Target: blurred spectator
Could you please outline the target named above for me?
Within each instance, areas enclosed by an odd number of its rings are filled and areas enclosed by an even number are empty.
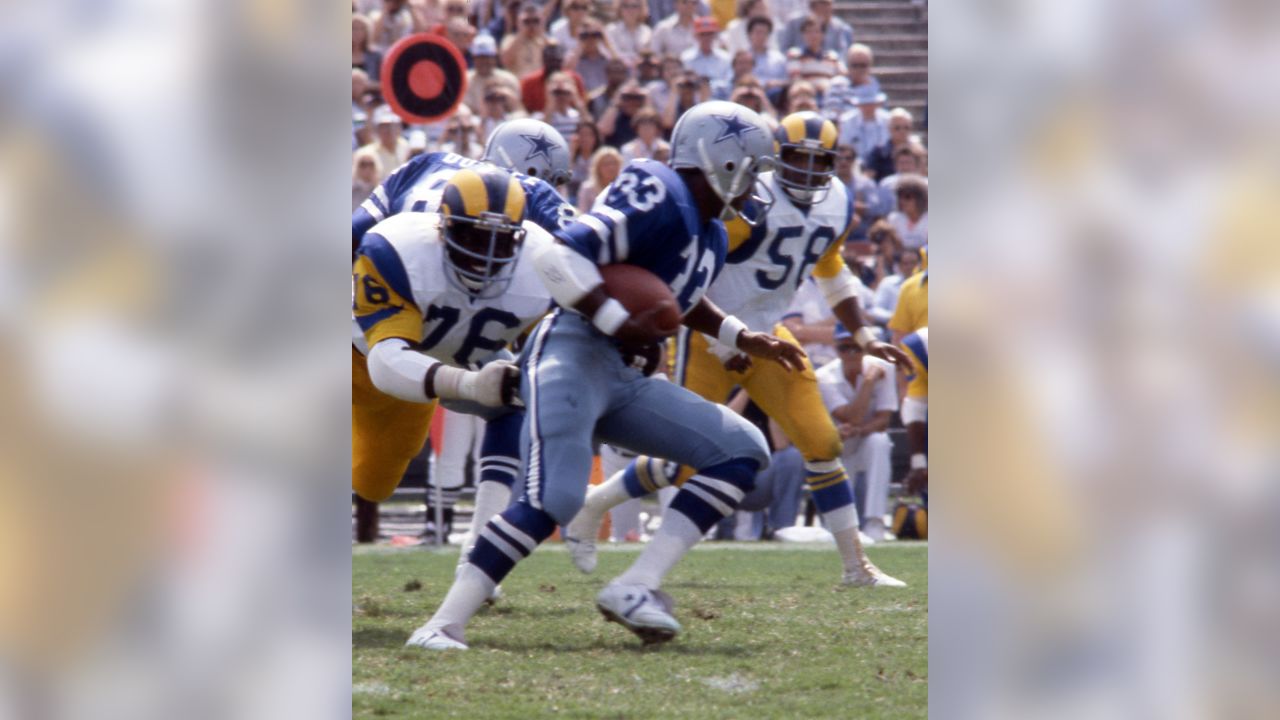
[[[644,50],[640,52],[638,61],[634,66],[635,76],[637,80],[642,86],[646,86],[650,83],[662,79],[662,65],[659,61],[655,53],[651,50]]]
[[[586,111],[584,101],[572,77],[566,72],[558,72],[549,77],[548,84],[550,99],[544,112],[535,113],[534,117],[549,124],[564,136],[568,136],[575,132]]]
[[[555,41],[549,41],[543,46],[541,69],[521,77],[521,96],[524,107],[530,113],[542,112],[545,108],[546,104],[547,79],[552,75],[563,70],[564,51]],[[567,71],[568,75],[572,78],[577,88],[579,96],[585,97],[586,89],[583,80],[576,72]]]
[[[733,102],[749,108],[761,115],[771,128],[776,129],[777,113],[768,99],[763,86],[751,76],[746,78],[738,85],[734,89],[730,99]]]
[[[855,213],[857,223],[847,239],[851,242],[867,240],[869,227],[889,211],[884,206],[879,188],[876,183],[859,171],[856,150],[850,146],[842,144],[837,147],[837,154],[835,170],[836,177],[845,184],[853,196]]]
[[[370,41],[371,48],[375,51],[383,53],[399,39],[413,33],[426,31],[428,24],[426,18],[418,7],[403,0],[384,0],[382,7],[371,12],[369,17],[373,24]]]
[[[543,29],[543,17],[538,5],[527,1],[521,6],[519,18],[519,31],[514,33],[509,30],[502,42],[500,54],[503,67],[519,78],[542,70],[544,51],[548,41]]]
[[[837,60],[853,43],[853,30],[849,25],[833,14],[834,7],[833,0],[809,0],[809,15],[817,19],[821,42],[817,50],[824,53],[830,52],[836,54]],[[788,20],[782,31],[778,45],[781,50],[788,51],[794,48],[804,48],[806,44],[803,34],[803,26],[806,16],[797,16]]]
[[[649,11],[648,19],[650,24],[653,25],[677,12],[677,0],[648,0],[647,4]],[[704,16],[710,13],[710,8],[705,0],[695,0],[694,16]]]
[[[605,70],[606,83],[590,94],[588,98],[588,107],[593,118],[601,117],[610,104],[614,101],[619,90],[630,78],[630,71],[625,62],[619,58],[613,58],[608,61]]]
[[[879,182],[879,191],[886,214],[898,208],[896,190],[901,177],[914,176],[922,178],[927,185],[927,179],[923,178],[926,152],[923,147],[919,145],[913,140],[894,151],[894,164],[895,172]]]
[[[869,46],[858,43],[850,47],[845,57],[846,74],[835,77],[830,81],[823,103],[823,111],[829,118],[836,119],[848,111],[856,109],[858,100],[883,96],[879,82],[871,73],[873,55]]]
[[[745,82],[758,83],[753,73],[754,67],[754,58],[749,51],[743,50],[731,56],[731,77],[712,82],[713,99],[724,100],[729,100],[734,88]]]
[[[369,79],[364,71],[357,68],[352,68],[352,115],[353,133],[357,146],[364,145],[372,141],[372,134],[369,120],[371,113],[368,103],[368,95]]]
[[[921,270],[911,276],[901,284],[897,303],[893,314],[888,323],[894,344],[900,342],[903,337],[928,325],[928,278],[927,247],[920,250],[919,255],[921,262]]]
[[[884,273],[874,291],[873,302],[866,310],[867,317],[880,326],[887,326],[896,308],[901,288],[906,279],[915,273],[919,267],[919,253],[913,250],[903,249],[895,243],[886,242],[879,248],[885,251],[877,253],[877,271]],[[886,259],[885,255],[890,255],[891,259]]]
[[[648,96],[646,91],[634,82],[626,82],[619,91],[614,102],[605,110],[599,121],[599,127],[604,139],[605,144],[618,148],[635,138],[636,134],[631,122],[638,112],[648,105]]]
[[[892,444],[886,431],[899,403],[894,368],[890,362],[862,353],[851,332],[838,324],[834,333],[835,346],[839,359],[822,366],[816,373],[824,403],[836,424],[843,444],[841,460],[848,475],[858,485],[865,485],[865,505],[858,508],[862,531],[875,540],[884,540],[891,467]]]
[[[476,36],[476,30],[465,17],[455,17],[448,18],[444,24],[444,37],[460,50],[469,68],[473,65],[470,49],[473,41]]]
[[[604,86],[607,81],[607,66],[613,54],[607,46],[603,29],[599,22],[592,18],[586,18],[581,24],[578,36],[578,46],[576,50],[569,53],[565,64],[566,68],[577,72],[584,82],[586,93],[590,93]]]
[[[720,39],[722,45],[731,56],[739,51],[751,49],[751,44],[748,37],[750,20],[757,17],[769,20],[770,34],[772,30],[773,24],[769,8],[768,0],[743,0],[739,5],[737,16],[728,23]],[[766,47],[774,47],[770,37],[766,42]]]
[[[483,138],[479,137],[478,126],[474,115],[465,106],[461,106],[446,122],[445,130],[439,145],[440,151],[445,152],[452,152],[466,158],[480,158],[483,154]]]
[[[928,244],[928,186],[922,177],[911,175],[905,175],[896,183],[896,194],[899,208],[889,214],[888,221],[901,239],[904,247],[916,250]]]
[[[567,197],[576,198],[579,188],[589,178],[591,158],[601,145],[601,136],[599,128],[592,120],[585,119],[580,122],[576,131],[569,139],[572,177],[567,189]]]
[[[469,16],[469,9],[467,0],[444,0],[442,7],[443,14],[438,23],[432,26],[428,32],[448,37],[448,26],[451,21],[458,19],[465,21],[470,25]],[[469,39],[467,44],[461,45],[454,43],[459,49],[465,52],[471,43]]]
[[[645,0],[619,0],[616,6],[618,19],[606,26],[606,35],[612,48],[620,58],[633,66],[638,62],[641,52],[650,48],[653,30],[644,22],[648,11]]]
[[[781,114],[785,115],[806,110],[818,111],[817,92],[813,84],[806,81],[801,80],[791,83],[786,90],[786,96],[785,107]]]
[[[790,79],[803,79],[813,83],[819,92],[824,92],[831,78],[843,73],[844,69],[837,52],[824,49],[821,22],[815,15],[802,19],[800,24],[802,43],[800,47],[793,47],[787,51],[787,70]]]
[[[778,26],[778,35],[781,35],[781,29],[791,18],[802,17],[810,13],[808,0],[769,0],[769,5],[771,9],[771,16]],[[784,53],[787,47],[776,45],[779,38],[775,38],[775,47]]]
[[[894,154],[897,149],[907,145],[910,140],[913,127],[913,118],[910,112],[903,108],[896,108],[889,113],[888,125],[889,135],[888,141],[878,146],[866,157],[865,166],[873,175],[874,179],[878,182],[896,172],[894,161]]]
[[[679,57],[687,50],[695,46],[694,25],[695,0],[675,0],[675,12],[656,24],[652,37],[652,48],[658,55]]]
[[[580,35],[584,24],[588,18],[587,14],[590,8],[590,0],[566,0],[564,7],[564,15],[552,23],[547,33],[550,39],[556,41],[564,49],[566,56],[577,49]]]
[[[788,81],[787,58],[772,46],[773,21],[768,18],[756,17],[750,19],[747,25],[748,47],[754,58],[754,75],[765,84],[766,91],[773,91],[786,85]]]
[[[388,105],[381,105],[373,112],[374,141],[362,148],[376,153],[380,164],[382,173],[379,181],[383,180],[407,160],[409,150],[407,141],[402,135],[402,122],[398,115]]]
[[[621,154],[626,162],[637,158],[662,159],[670,154],[670,145],[661,137],[661,127],[658,115],[652,108],[646,107],[636,113],[632,121],[632,125],[636,132],[636,138],[621,147]]]
[[[711,99],[710,86],[698,74],[686,70],[679,78],[675,85],[675,92],[668,94],[666,107],[662,109],[661,114],[664,125],[667,129],[673,128],[679,117],[690,108],[699,103]]]
[[[473,67],[468,73],[468,88],[463,102],[478,114],[485,114],[484,97],[489,91],[490,83],[496,83],[510,89],[513,94],[519,94],[520,84],[516,76],[504,69],[497,67],[497,49],[495,40],[487,34],[481,34],[472,42],[471,51]]]
[[[696,19],[694,25],[696,45],[681,54],[681,59],[686,69],[710,80],[713,85],[719,81],[726,81],[731,77],[732,69],[730,59],[727,53],[715,47],[720,28],[715,19],[711,17],[701,17]]]
[[[678,81],[685,72],[683,65],[679,58],[667,56],[661,60],[661,77],[644,85],[647,91],[652,104],[664,118],[664,125],[667,130],[671,130],[671,125],[666,121],[667,109],[675,94]]]
[[[518,0],[507,0],[502,4],[501,12],[494,15],[485,25],[486,31],[499,43],[499,47],[504,47],[502,43],[509,33],[513,35],[519,31],[521,22],[520,20],[523,9],[523,3]],[[541,19],[541,11],[538,15]]]
[[[589,176],[579,189],[576,205],[580,212],[585,213],[589,211],[599,193],[612,182],[619,175],[623,162],[621,154],[613,147],[605,146],[596,150],[591,159]]]
[[[841,117],[839,143],[853,146],[860,158],[869,158],[877,147],[889,142],[889,113],[881,107],[887,98],[883,92],[872,96],[854,99],[855,109],[848,111]]]
[[[352,211],[353,213],[381,181],[382,175],[382,170],[378,154],[370,148],[363,148],[354,152],[353,159],[352,184]]]
[[[426,134],[423,130],[416,128],[406,132],[406,138],[409,149],[408,157],[409,159],[425,153],[428,144]]]
[[[484,91],[484,105],[480,120],[480,137],[487,139],[498,125],[505,121],[526,116],[521,107],[517,94],[504,84],[498,81],[491,80],[486,85]]]
[[[362,69],[372,83],[379,83],[382,58],[382,54],[370,49],[370,37],[372,33],[372,23],[366,16],[356,14],[352,18],[352,67]]]

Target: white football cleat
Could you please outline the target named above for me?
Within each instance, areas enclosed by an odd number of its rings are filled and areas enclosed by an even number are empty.
[[[907,587],[906,583],[890,576],[868,561],[865,566],[856,570],[844,572],[841,585],[861,587]]]
[[[638,636],[647,645],[671,641],[681,630],[681,626],[671,614],[674,604],[672,597],[660,590],[652,590],[640,585],[623,585],[614,583],[607,586],[598,594],[596,604],[598,609],[607,620],[619,623]]]
[[[598,554],[595,540],[585,540],[568,534],[567,528],[564,540],[572,561],[576,568],[585,574],[592,574],[597,566]]]
[[[406,647],[419,647],[430,650],[465,650],[469,649],[465,643],[449,636],[441,629],[424,626],[416,630],[406,643]]]
[[[591,574],[596,568],[598,559],[596,542],[603,520],[603,513],[597,513],[588,508],[588,502],[579,512],[564,530],[564,540],[569,550],[571,559],[576,567],[585,574]]]

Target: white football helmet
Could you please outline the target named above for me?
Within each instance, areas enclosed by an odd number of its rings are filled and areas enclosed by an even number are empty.
[[[713,190],[726,204],[720,218],[726,222],[739,215],[732,202],[753,186],[764,188],[754,183],[758,174],[770,169],[774,163],[775,144],[769,128],[760,116],[749,108],[727,101],[708,101],[696,105],[685,112],[677,122],[672,134],[670,164],[672,168],[697,168],[703,172]],[[754,227],[772,203],[772,198],[752,197],[761,211],[752,218],[742,215],[743,220]]]
[[[524,118],[505,122],[496,127],[488,139],[482,160],[544,181],[555,187],[568,182],[571,177],[570,159],[568,144],[560,133],[548,124],[534,119]]]

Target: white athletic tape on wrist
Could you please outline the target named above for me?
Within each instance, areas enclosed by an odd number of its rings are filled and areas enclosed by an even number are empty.
[[[608,298],[597,310],[594,314],[591,321],[593,325],[603,333],[612,336],[630,318],[630,314],[622,304],[614,298]]]
[[[854,333],[854,339],[860,349],[865,350],[871,344],[878,341],[876,335],[870,328],[863,326]]]
[[[717,340],[722,344],[732,348],[738,348],[737,342],[740,334],[748,329],[745,323],[734,316],[730,315],[725,317],[718,331]]]
[[[927,469],[927,457],[922,453],[916,453],[911,456],[910,461],[910,466],[913,470],[918,469]]]

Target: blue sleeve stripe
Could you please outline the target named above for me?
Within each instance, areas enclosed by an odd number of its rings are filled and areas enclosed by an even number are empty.
[[[577,221],[593,231],[598,240],[597,264],[602,265],[610,264],[612,260],[607,255],[611,251],[610,242],[613,233],[605,223],[599,218],[591,214],[578,216]]]
[[[902,344],[912,351],[919,361],[925,371],[928,371],[928,351],[921,337],[916,333],[911,333],[902,340]]]
[[[356,315],[355,318],[360,327],[363,332],[367,332],[379,322],[397,314],[404,309],[400,306],[387,307],[366,315]]]
[[[362,204],[352,215],[352,230],[353,252],[358,247],[359,243],[366,233],[376,224],[377,220]]]
[[[610,240],[613,253],[612,262],[624,262],[629,255],[629,240],[627,230],[627,217],[617,209],[607,206],[603,206],[597,211],[608,219],[612,221],[614,233]]]
[[[377,233],[369,232],[363,238],[356,254],[368,257],[391,288],[395,292],[407,301],[413,302],[413,296],[411,286],[404,266],[398,254],[385,237]]]
[[[380,219],[385,218],[389,213],[385,198],[386,198],[386,192],[383,186],[379,185],[367,199],[365,203],[371,203],[378,211],[378,213],[370,213]]]

